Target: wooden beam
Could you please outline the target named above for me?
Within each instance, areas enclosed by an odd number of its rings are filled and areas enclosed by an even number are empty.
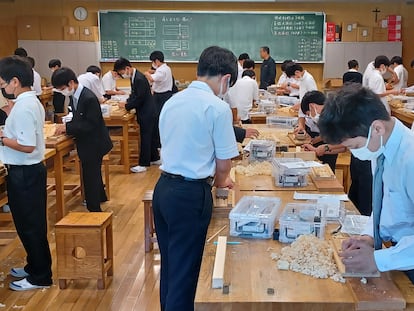
[[[227,237],[225,236],[219,236],[218,238],[218,242],[217,246],[215,259],[213,271],[212,282],[212,288],[221,288],[223,287],[224,279],[224,273],[225,261],[226,253],[227,241]]]

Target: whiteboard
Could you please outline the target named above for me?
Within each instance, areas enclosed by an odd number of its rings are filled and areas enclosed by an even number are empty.
[[[331,78],[342,78],[343,74],[348,70],[347,64],[349,60],[356,59],[359,64],[359,71],[363,73],[367,65],[379,55],[385,55],[391,59],[394,56],[402,56],[402,42],[328,42],[326,45],[326,60],[323,75],[324,79]]]
[[[35,68],[38,73],[49,81],[52,74],[48,66],[49,60],[56,58],[61,60],[63,66],[71,68],[77,75],[84,73],[89,65],[95,65],[99,66],[99,61],[100,57],[99,52],[99,42],[73,41],[59,41],[37,40],[18,40],[18,46],[26,49],[29,55],[35,59]]]

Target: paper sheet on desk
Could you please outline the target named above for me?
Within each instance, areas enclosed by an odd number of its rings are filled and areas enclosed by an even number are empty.
[[[293,198],[296,200],[317,200],[324,197],[334,197],[338,200],[343,201],[349,201],[349,199],[347,195],[345,194],[323,194],[305,193],[295,192]]]
[[[320,163],[315,161],[307,161],[301,162],[297,161],[299,162],[285,162],[281,163],[281,165],[289,169],[310,168],[313,167],[319,167],[324,166]]]

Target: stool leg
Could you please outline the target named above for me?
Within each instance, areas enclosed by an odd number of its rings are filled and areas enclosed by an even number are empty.
[[[106,285],[105,277],[101,278],[103,279],[98,279],[97,284],[97,288],[100,290],[105,289]]]
[[[152,233],[151,235],[151,230],[152,222],[151,224],[152,219],[151,214],[151,208],[152,202],[150,201],[148,202],[144,202],[144,226],[145,246],[145,251],[146,253],[150,252],[153,248],[153,242],[152,244],[151,239]]]
[[[109,224],[106,230],[106,240],[107,256],[107,260],[110,261],[110,267],[108,270],[107,275],[109,276],[113,276],[114,271],[113,252],[113,233],[112,224]]]
[[[67,280],[65,279],[59,279],[59,288],[62,289],[66,289],[67,285]]]
[[[110,196],[109,179],[109,161],[105,160],[104,165],[105,184],[105,189],[106,195],[108,200],[110,200]]]

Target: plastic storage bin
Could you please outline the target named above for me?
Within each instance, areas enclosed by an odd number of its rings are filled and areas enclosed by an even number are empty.
[[[285,208],[279,219],[279,241],[283,243],[289,243],[294,241],[300,235],[312,234],[319,238],[323,239],[324,237],[326,222],[324,208],[317,205],[318,204],[300,203],[288,203]]]
[[[266,114],[272,114],[276,113],[277,107],[277,105],[274,100],[268,99],[262,99],[264,100],[260,100],[258,104],[258,110]]]
[[[252,140],[250,143],[250,153],[249,160],[250,162],[261,161],[272,161],[274,157],[275,153],[276,145],[275,141],[271,140]]]
[[[275,185],[282,187],[303,187],[307,186],[307,176],[309,175],[310,169],[306,167],[300,167],[301,166],[305,166],[305,162],[299,158],[274,158],[272,162],[273,166],[273,176],[275,179]],[[291,168],[287,166],[291,164],[299,167],[300,168]]]
[[[266,122],[268,125],[280,127],[285,128],[292,128],[296,126],[298,122],[298,118],[294,117],[273,116],[267,116],[266,118]]]
[[[281,202],[279,198],[275,197],[245,196],[241,198],[241,199],[232,210],[229,215],[230,223],[230,235],[238,237],[268,239],[272,237],[278,212],[279,211]]]

